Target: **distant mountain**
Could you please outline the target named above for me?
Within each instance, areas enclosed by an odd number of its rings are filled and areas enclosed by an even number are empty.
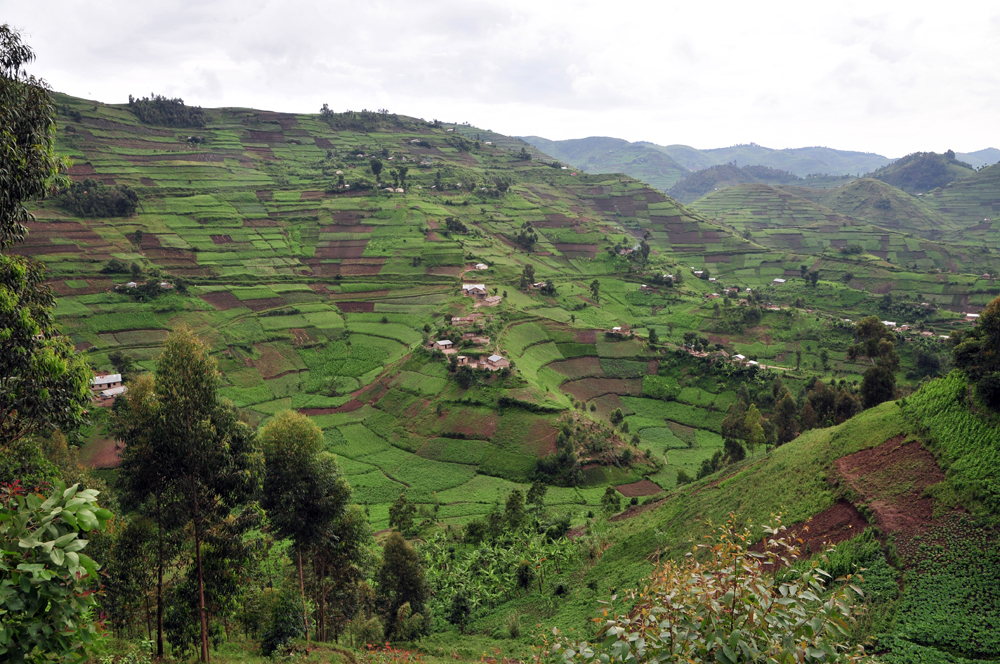
[[[728,163],[709,167],[687,175],[667,191],[668,195],[684,203],[690,203],[713,191],[741,184],[756,183],[776,185],[800,181],[799,177],[790,172],[759,165],[741,167]]]
[[[625,173],[663,191],[667,190],[683,177],[689,171],[663,152],[645,145],[608,137],[593,137],[560,141],[553,141],[537,136],[521,137],[527,142],[548,155],[575,167],[594,174],[615,173]]]
[[[878,154],[839,150],[823,147],[808,147],[778,150],[767,148],[753,143],[722,148],[699,150],[684,145],[659,146],[649,143],[639,143],[659,149],[690,170],[702,169],[716,164],[733,163],[738,166],[761,165],[790,172],[800,177],[816,174],[837,175],[847,175],[865,173],[890,163],[890,159]]]
[[[975,173],[975,169],[968,163],[960,161],[952,150],[942,154],[927,152],[913,153],[869,173],[869,177],[883,181],[909,193],[924,193],[946,185]]]
[[[1000,149],[994,148],[987,148],[985,149],[969,153],[956,153],[956,158],[960,160],[968,163],[975,168],[993,165],[1000,163]]]

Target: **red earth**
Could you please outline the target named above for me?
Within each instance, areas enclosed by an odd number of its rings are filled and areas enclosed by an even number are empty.
[[[618,492],[627,497],[640,497],[644,496],[655,495],[664,491],[661,487],[648,479],[644,479],[640,481],[628,484],[618,485],[615,487]]]

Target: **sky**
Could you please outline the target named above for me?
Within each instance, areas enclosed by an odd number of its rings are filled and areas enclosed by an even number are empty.
[[[1000,3],[970,0],[963,2],[729,2],[505,0],[378,1],[159,0],[155,3],[115,0],[29,2],[0,0],[0,19],[18,29],[38,57],[27,70],[46,79],[55,90],[108,103],[126,102],[129,95],[163,94],[205,107],[236,106],[290,112],[316,112],[324,102],[336,111],[384,108],[404,115],[470,124],[509,135],[536,135],[556,140],[597,135],[707,148],[754,142],[774,149],[819,145],[898,157],[916,151],[971,151],[1000,146]]]

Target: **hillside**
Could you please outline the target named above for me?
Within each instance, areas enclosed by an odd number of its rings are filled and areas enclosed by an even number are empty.
[[[661,151],[636,143],[630,143],[621,139],[602,137],[593,137],[560,141],[552,141],[540,137],[530,136],[523,139],[545,153],[575,167],[594,174],[623,173],[642,181],[662,191],[666,191],[686,174],[687,170]]]
[[[968,153],[956,153],[956,158],[961,161],[968,163],[975,168],[994,165],[1000,162],[1000,149],[994,148],[988,148]]]
[[[928,196],[924,197],[924,201],[933,207],[941,217],[951,223],[952,229],[945,237],[949,240],[958,243],[992,247],[1000,240],[1000,199],[996,196],[1000,188],[1000,163],[980,170],[934,191]]]
[[[690,203],[713,191],[740,184],[750,183],[775,184],[785,184],[799,181],[800,178],[791,173],[762,166],[746,166],[741,168],[731,163],[707,168],[687,175],[667,191],[668,195],[685,204]]]
[[[923,194],[975,173],[974,169],[968,164],[958,160],[954,152],[943,153],[921,152],[913,153],[871,172],[866,176],[883,181],[911,194]]]

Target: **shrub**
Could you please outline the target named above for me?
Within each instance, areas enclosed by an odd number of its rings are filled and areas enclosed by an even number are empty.
[[[977,393],[986,405],[995,410],[1000,410],[1000,372],[994,372],[984,375],[977,383]]]
[[[269,624],[264,633],[261,643],[261,651],[263,655],[269,657],[276,653],[286,651],[293,640],[301,636],[304,632],[304,627],[302,619],[302,608],[297,594],[293,588],[283,589],[273,608]]]

